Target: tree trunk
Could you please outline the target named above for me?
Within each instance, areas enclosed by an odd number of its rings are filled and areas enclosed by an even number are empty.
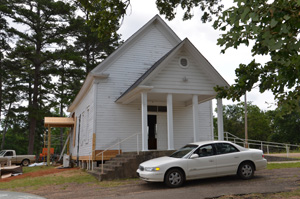
[[[60,130],[60,151],[62,151],[63,147],[63,136],[64,128],[61,127]],[[63,102],[61,102],[60,112],[60,116],[63,117]]]
[[[41,66],[35,66],[34,81],[33,95],[32,104],[30,108],[30,112],[32,112],[28,115],[30,116],[29,123],[30,128],[29,131],[29,139],[28,154],[33,154],[34,146],[35,133],[36,129],[38,114],[38,103],[39,79],[40,71],[39,73],[40,67]]]
[[[64,115],[63,108],[64,110],[64,88],[65,80],[65,76],[64,71],[65,73],[65,67],[64,69],[65,64],[63,60],[62,62],[62,69],[63,69],[61,77],[61,90],[60,97],[61,95],[60,110],[60,117],[63,117]],[[62,151],[63,147],[63,136],[64,128],[60,128],[60,151]]]
[[[5,120],[5,125],[2,137],[1,150],[5,149],[4,148],[5,142],[5,138],[7,130],[9,118],[9,116],[8,116],[11,109],[12,104],[10,101],[9,107]]]
[[[0,128],[1,126],[1,115],[2,111],[1,113],[2,109],[2,94],[3,96],[2,91],[2,80],[3,82],[2,73],[3,75],[2,68],[2,61],[0,56]]]

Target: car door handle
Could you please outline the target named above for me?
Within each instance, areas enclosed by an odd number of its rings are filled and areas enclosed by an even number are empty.
[[[237,156],[235,157],[233,158],[240,158]]]
[[[209,160],[209,162],[214,162],[214,160]]]

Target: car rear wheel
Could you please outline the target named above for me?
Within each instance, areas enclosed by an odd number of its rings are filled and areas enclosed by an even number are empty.
[[[21,164],[23,165],[21,166],[27,166],[31,163],[30,162],[28,159],[24,159]]]
[[[241,178],[246,180],[249,179],[253,178],[254,174],[254,167],[252,163],[250,162],[246,162],[242,163],[239,167],[238,172],[239,177],[241,177]]]
[[[174,188],[182,186],[182,185],[184,181],[184,176],[183,172],[179,169],[172,169],[168,171],[165,176],[165,184],[169,187]]]

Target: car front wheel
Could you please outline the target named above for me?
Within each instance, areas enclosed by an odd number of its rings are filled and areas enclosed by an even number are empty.
[[[239,177],[241,177],[241,178],[246,180],[249,179],[253,178],[254,174],[254,167],[252,163],[248,162],[246,162],[242,163],[239,167],[238,172]]]
[[[165,183],[168,187],[173,188],[179,187],[182,186],[182,185],[184,181],[184,175],[182,171],[178,169],[172,169],[168,171],[165,176]]]

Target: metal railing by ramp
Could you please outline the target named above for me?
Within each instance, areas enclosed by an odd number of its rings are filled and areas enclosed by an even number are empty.
[[[104,153],[110,149],[115,147],[126,141],[131,138],[136,136],[137,138],[137,153],[139,156],[139,135],[142,133],[138,133],[134,134],[124,139],[109,147],[105,149],[99,153],[95,155],[96,157],[101,155],[102,156],[101,161],[101,173],[99,174],[103,174],[104,173],[103,171],[104,159],[103,161],[104,155]],[[120,153],[120,146],[119,148],[119,155]]]
[[[291,147],[295,149],[300,149],[300,145],[291,144],[283,143],[272,142],[257,140],[248,139],[248,147],[251,148],[258,148],[262,150],[263,150],[264,153],[268,154],[275,149],[279,150],[283,150],[286,151],[286,156],[289,157],[289,155]],[[241,145],[245,147],[246,143],[245,139],[241,138],[238,137],[228,132],[224,132],[225,136],[224,137],[225,140],[230,141],[237,144]]]

